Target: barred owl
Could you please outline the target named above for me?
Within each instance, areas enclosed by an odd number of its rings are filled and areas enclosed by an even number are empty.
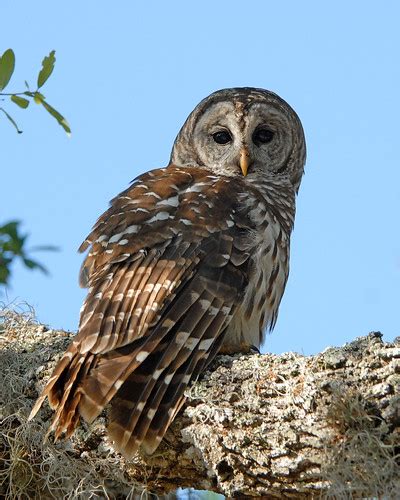
[[[147,172],[134,180],[131,186],[111,201],[110,207],[99,219],[79,251],[90,249],[81,269],[81,285],[90,287],[81,311],[79,331],[58,364],[33,409],[30,418],[34,416],[47,396],[56,414],[50,427],[57,438],[64,433],[68,436],[73,433],[81,417],[90,424],[106,406],[110,407],[108,432],[117,449],[130,458],[140,447],[149,454],[155,450],[184,401],[186,387],[200,376],[219,352],[244,352],[261,344],[266,330],[274,326],[287,279],[289,266],[289,243],[295,215],[295,199],[303,173],[306,153],[303,130],[298,116],[285,101],[272,92],[253,88],[233,88],[215,92],[201,102],[188,117],[174,142],[169,166]]]

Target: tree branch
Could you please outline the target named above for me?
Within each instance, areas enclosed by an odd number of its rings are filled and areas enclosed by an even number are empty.
[[[369,496],[394,498],[400,489],[400,343],[384,343],[379,333],[372,333],[340,348],[330,348],[312,357],[291,353],[276,355],[219,356],[209,371],[188,392],[187,402],[168,432],[162,444],[152,457],[139,456],[128,463],[114,451],[105,434],[105,414],[90,427],[83,423],[71,440],[54,444],[52,440],[42,443],[52,412],[46,407],[34,422],[25,422],[30,408],[72,336],[67,332],[49,330],[33,321],[31,316],[17,314],[7,311],[3,316],[1,373],[3,477],[7,477],[2,494],[13,498],[25,495],[31,498],[63,497],[65,492],[86,495],[90,493],[106,494],[111,498],[120,498],[145,491],[161,494],[181,486],[217,491],[229,497],[254,496],[268,498],[308,498],[322,494],[327,497],[338,498]]]

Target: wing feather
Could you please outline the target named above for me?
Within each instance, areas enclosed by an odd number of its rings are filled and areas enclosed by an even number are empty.
[[[152,454],[162,439],[168,427],[181,407],[185,399],[184,393],[189,384],[196,380],[206,364],[214,358],[216,351],[211,347],[222,344],[224,332],[221,328],[226,321],[227,317],[226,311],[222,311],[222,306],[208,325],[207,329],[197,346],[190,354],[188,358],[173,373],[174,364],[167,368],[168,374],[166,374],[158,381],[154,396],[149,398],[145,409],[141,414],[138,431],[135,432],[136,440],[140,440],[142,446],[148,454]],[[212,307],[217,307],[216,302]]]
[[[145,362],[150,353],[157,352],[163,353],[164,347],[159,346],[170,331],[189,312],[190,308],[196,301],[198,296],[188,292],[188,283],[184,280],[183,289],[179,289],[178,298],[169,305],[154,329],[148,332],[147,336],[134,342],[108,352],[102,356],[86,378],[82,388],[84,394],[79,408],[82,415],[89,422],[98,416],[104,407],[116,394],[127,377],[141,365]],[[166,342],[166,347],[171,342]],[[104,380],[104,384],[100,383]]]
[[[110,434],[121,451],[130,457],[141,443],[148,450],[153,450],[184,401],[185,388],[215,356],[222,341],[225,328],[240,301],[247,282],[248,259],[231,258],[238,247],[233,246],[234,237],[233,218],[235,213],[232,191],[235,182],[210,175],[205,169],[184,169],[172,166],[142,175],[128,190],[113,200],[110,209],[101,216],[79,250],[90,249],[81,271],[81,281],[90,286],[87,298],[82,309],[79,333],[58,365],[32,411],[31,417],[37,412],[46,397],[57,411],[50,428],[58,438],[63,432],[71,435],[81,416],[91,423],[111,401]],[[208,188],[208,198],[198,193]],[[197,183],[198,188],[187,189]]]
[[[188,374],[197,363],[199,358],[207,357],[211,347],[221,330],[221,326],[226,320],[229,310],[220,299],[215,299],[207,292],[203,292],[193,305],[188,312],[164,340],[164,343],[144,365],[130,375],[126,380],[112,403],[112,415],[109,431],[117,446],[125,454],[131,455],[139,445],[148,440],[146,433],[156,415],[159,415],[159,406],[167,390],[171,392],[175,398],[170,400],[172,410],[166,413],[168,419],[175,411],[191,378]],[[205,309],[201,304],[202,300],[208,302],[209,308]],[[132,393],[136,398],[136,404],[132,404]]]

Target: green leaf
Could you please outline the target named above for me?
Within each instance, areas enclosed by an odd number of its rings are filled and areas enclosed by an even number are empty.
[[[26,267],[27,267],[30,269],[37,269],[41,270],[44,274],[49,274],[47,269],[41,264],[38,262],[28,258],[23,258],[23,261]]]
[[[30,101],[17,95],[12,95],[11,98],[12,101],[20,107],[26,109],[29,105]]]
[[[42,87],[47,80],[50,76],[53,71],[56,59],[55,58],[55,50],[52,50],[49,55],[49,56],[44,57],[43,61],[42,62],[42,68],[39,73],[37,83],[38,88]]]
[[[42,103],[45,108],[58,122],[63,128],[66,132],[69,137],[71,134],[71,130],[69,125],[65,118],[56,110],[45,101],[43,99]]]
[[[3,246],[4,252],[10,252],[15,255],[19,255],[22,256],[24,252],[23,250],[23,246],[25,242],[26,238],[25,236],[24,238],[20,239],[11,239],[5,242],[4,242]]]
[[[31,94],[36,104],[42,104],[45,99],[45,96],[39,92],[35,92]],[[24,93],[27,94],[27,92]]]
[[[25,82],[25,87],[26,87],[28,91],[29,89],[29,85],[27,81],[25,79],[24,84]]]
[[[7,283],[10,273],[8,266],[2,265],[2,263],[0,263],[0,284],[7,284]]]
[[[6,234],[10,236],[10,237],[14,239],[18,238],[18,225],[22,222],[17,220],[13,220],[0,227],[0,234]]]
[[[12,265],[15,260],[21,259],[25,266],[30,269],[38,269],[48,275],[48,270],[39,262],[31,258],[27,254],[26,245],[27,235],[22,235],[20,231],[20,226],[21,222],[17,220],[11,220],[0,227],[0,285],[7,285],[10,275],[10,270]],[[38,246],[33,249],[40,250],[38,249],[47,250],[54,249],[53,246],[48,245],[46,246]],[[28,252],[33,250],[32,248]]]
[[[6,224],[0,227],[0,244],[1,248],[0,257],[7,258],[7,252],[10,252],[14,255],[18,255],[23,256],[24,252],[23,248],[27,237],[27,235],[21,235],[19,232],[19,227],[20,221],[11,221]]]
[[[15,57],[14,53],[12,49],[7,49],[0,58],[0,90],[3,90],[7,85],[14,71],[15,63]]]
[[[2,108],[0,108],[0,112],[1,111],[5,114],[8,119],[13,125],[16,129],[19,134],[21,134],[23,131],[18,128],[18,126],[12,117]]]

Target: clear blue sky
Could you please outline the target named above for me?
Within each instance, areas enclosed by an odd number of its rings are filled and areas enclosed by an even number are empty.
[[[400,203],[399,121],[400,111],[400,2],[387,0],[381,3],[369,1],[209,1],[107,2],[93,0],[75,3],[42,1],[26,6],[2,0],[0,50],[14,48],[18,65],[9,90],[23,89],[24,78],[34,84],[42,57],[55,48],[57,60],[55,71],[43,90],[48,100],[68,118],[73,132],[69,140],[54,120],[35,104],[25,111],[3,102],[25,132],[18,136],[8,122],[0,118],[1,156],[0,223],[16,218],[24,221],[24,229],[31,233],[30,245],[56,244],[62,251],[35,255],[51,270],[51,278],[15,265],[7,300],[25,300],[35,307],[39,320],[53,327],[76,330],[84,291],[78,288],[77,277],[82,258],[76,250],[98,216],[106,209],[111,198],[125,188],[138,173],[167,164],[173,140],[183,121],[200,99],[217,89],[234,86],[256,86],[271,89],[287,100],[301,116],[309,146],[306,172],[298,199],[297,218],[292,243],[291,273],[275,330],[265,348],[273,352],[294,351],[312,353],[350,340],[379,328],[388,340],[400,334],[400,244],[399,225]]]

